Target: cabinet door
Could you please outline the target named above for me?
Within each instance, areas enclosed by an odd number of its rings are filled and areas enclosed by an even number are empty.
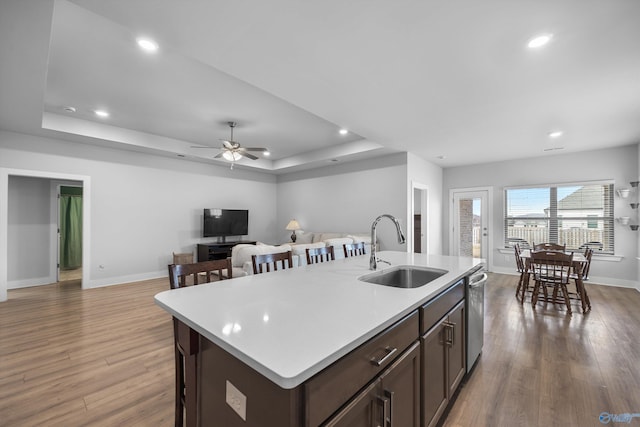
[[[379,395],[379,381],[375,381],[367,387],[353,398],[346,406],[327,421],[321,425],[325,427],[370,427],[375,426],[384,427],[381,422],[382,420],[382,410],[381,406],[385,403],[380,401]]]
[[[454,308],[448,315],[446,326],[450,329],[449,333],[448,364],[447,372],[448,376],[448,397],[451,398],[462,380],[466,372],[466,356],[465,341],[466,337],[465,324],[464,300]]]
[[[383,417],[388,420],[386,424],[392,427],[418,427],[420,422],[420,343],[417,341],[407,350],[382,374],[380,379],[383,402],[383,412]]]
[[[421,359],[422,381],[422,397],[424,426],[430,427],[436,425],[447,405],[448,399],[448,386],[446,374],[447,362],[446,363],[447,351],[446,337],[447,331],[445,325],[446,317],[428,331],[422,338],[422,352]]]

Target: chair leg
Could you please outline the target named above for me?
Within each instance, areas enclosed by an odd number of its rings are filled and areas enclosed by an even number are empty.
[[[532,307],[535,308],[538,298],[540,283],[539,281],[535,281],[534,289],[532,295]]]
[[[183,427],[184,411],[183,397],[184,395],[184,357],[175,344],[175,427]]]
[[[572,313],[571,306],[569,298],[568,290],[566,284],[562,284],[561,287],[562,291],[565,301],[565,306],[566,304],[568,314],[571,315]]]

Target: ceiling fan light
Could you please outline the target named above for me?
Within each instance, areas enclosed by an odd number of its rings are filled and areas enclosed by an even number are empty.
[[[243,157],[240,153],[233,151],[224,151],[223,156],[223,158],[229,161],[234,162],[239,160]]]

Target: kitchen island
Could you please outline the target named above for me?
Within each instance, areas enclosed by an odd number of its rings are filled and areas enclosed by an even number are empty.
[[[250,426],[256,425],[299,426],[332,423],[328,418],[344,405],[354,405],[354,393],[374,385],[377,378],[408,355],[412,355],[417,401],[421,401],[419,379],[424,374],[416,364],[424,355],[419,338],[438,325],[424,325],[422,309],[435,297],[453,288],[457,297],[446,299],[457,304],[464,298],[464,288],[459,282],[483,261],[479,259],[382,251],[378,255],[392,265],[379,264],[382,270],[401,265],[422,266],[447,270],[446,274],[423,286],[413,289],[402,289],[364,282],[357,279],[370,273],[368,255],[303,267],[162,292],[155,297],[156,302],[198,336],[198,408],[197,419],[199,425]],[[381,403],[379,412],[375,400],[365,416],[390,418],[391,403]],[[463,333],[464,315],[457,312],[458,335]],[[455,342],[452,329],[445,328],[446,342]],[[449,313],[436,310],[438,321]],[[412,404],[411,411],[420,413],[420,405]],[[463,338],[456,341],[463,354]],[[368,368],[359,367],[360,359],[365,360]]]

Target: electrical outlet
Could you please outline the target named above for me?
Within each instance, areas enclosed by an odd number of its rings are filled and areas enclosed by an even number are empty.
[[[226,403],[246,422],[246,411],[247,399],[245,395],[241,392],[231,383],[227,379],[226,384]]]

